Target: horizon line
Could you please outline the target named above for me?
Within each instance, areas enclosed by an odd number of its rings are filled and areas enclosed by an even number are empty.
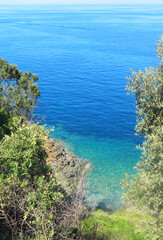
[[[0,5],[5,5],[3,6],[8,5],[12,6],[15,5],[163,5],[162,3],[17,3],[13,4],[7,3],[3,4],[5,3],[0,3]]]

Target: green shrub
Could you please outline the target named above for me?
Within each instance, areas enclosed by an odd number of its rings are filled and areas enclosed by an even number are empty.
[[[143,143],[141,147],[137,147],[142,150],[142,154],[141,161],[137,165],[137,173],[129,182],[127,177],[125,183],[124,181],[124,185],[126,192],[125,196],[124,194],[125,199],[129,200],[133,205],[142,210],[149,212],[149,214],[160,216],[162,210],[163,202],[163,163],[162,165],[163,151],[162,145],[163,139],[163,127],[162,123],[163,111],[163,93],[162,95],[163,89],[163,34],[157,46],[157,52],[158,56],[162,61],[156,69],[153,68],[145,69],[145,72],[141,71],[135,72],[131,71],[132,77],[128,78],[128,82],[127,89],[129,93],[132,93],[136,100],[135,105],[137,112],[137,119],[136,132],[142,136],[143,136]]]
[[[23,239],[29,237],[32,239],[52,239],[56,229],[57,225],[61,219],[59,212],[60,206],[60,202],[64,196],[60,187],[57,185],[50,168],[46,163],[46,153],[44,148],[45,140],[48,136],[43,127],[36,125],[23,125],[18,127],[16,131],[12,132],[10,136],[7,135],[1,140],[0,151],[0,227],[9,233],[6,239],[12,236],[18,239]]]
[[[5,178],[8,175],[12,175],[16,177],[20,180],[27,178],[32,182],[34,178],[42,175],[46,175],[48,173],[49,169],[46,163],[46,153],[44,147],[44,141],[48,136],[45,131],[43,127],[34,124],[26,126],[27,125],[18,126],[16,131],[12,132],[10,136],[7,135],[2,139],[0,147],[0,157],[1,173],[5,174]]]
[[[37,102],[37,99],[40,95],[39,89],[36,83],[37,82],[39,81],[37,75],[33,74],[30,73],[32,72],[21,72],[16,65],[8,64],[8,62],[4,59],[0,59],[0,108],[4,107],[7,112],[11,115],[17,116],[24,117],[27,119],[31,118],[32,114]]]

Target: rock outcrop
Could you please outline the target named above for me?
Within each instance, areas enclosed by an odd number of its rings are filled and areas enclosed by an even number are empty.
[[[47,162],[51,164],[53,170],[56,178],[57,183],[59,183],[65,190],[68,194],[72,194],[75,192],[79,185],[85,173],[90,167],[90,163],[85,159],[81,158],[70,152],[67,148],[62,145],[61,141],[53,139],[48,139],[46,142],[46,151],[48,155]]]

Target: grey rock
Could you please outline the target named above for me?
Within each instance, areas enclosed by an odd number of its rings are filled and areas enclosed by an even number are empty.
[[[86,159],[81,158],[77,156],[71,152],[65,147],[63,146],[61,141],[53,139],[49,139],[48,144],[48,152],[50,153],[48,159],[51,165],[56,178],[57,183],[59,183],[65,190],[68,194],[74,194],[81,182],[81,180],[89,169],[91,165],[90,164]]]

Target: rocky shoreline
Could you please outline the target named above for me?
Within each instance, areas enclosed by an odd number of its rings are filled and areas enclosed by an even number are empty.
[[[69,194],[74,194],[81,184],[82,179],[83,179],[86,172],[90,169],[91,165],[88,161],[88,160],[81,158],[72,153],[65,147],[64,147],[62,142],[58,140],[54,139],[48,139],[46,142],[46,151],[48,156],[47,158],[47,162],[51,164],[53,170],[56,178],[57,183],[61,185],[65,191]]]

